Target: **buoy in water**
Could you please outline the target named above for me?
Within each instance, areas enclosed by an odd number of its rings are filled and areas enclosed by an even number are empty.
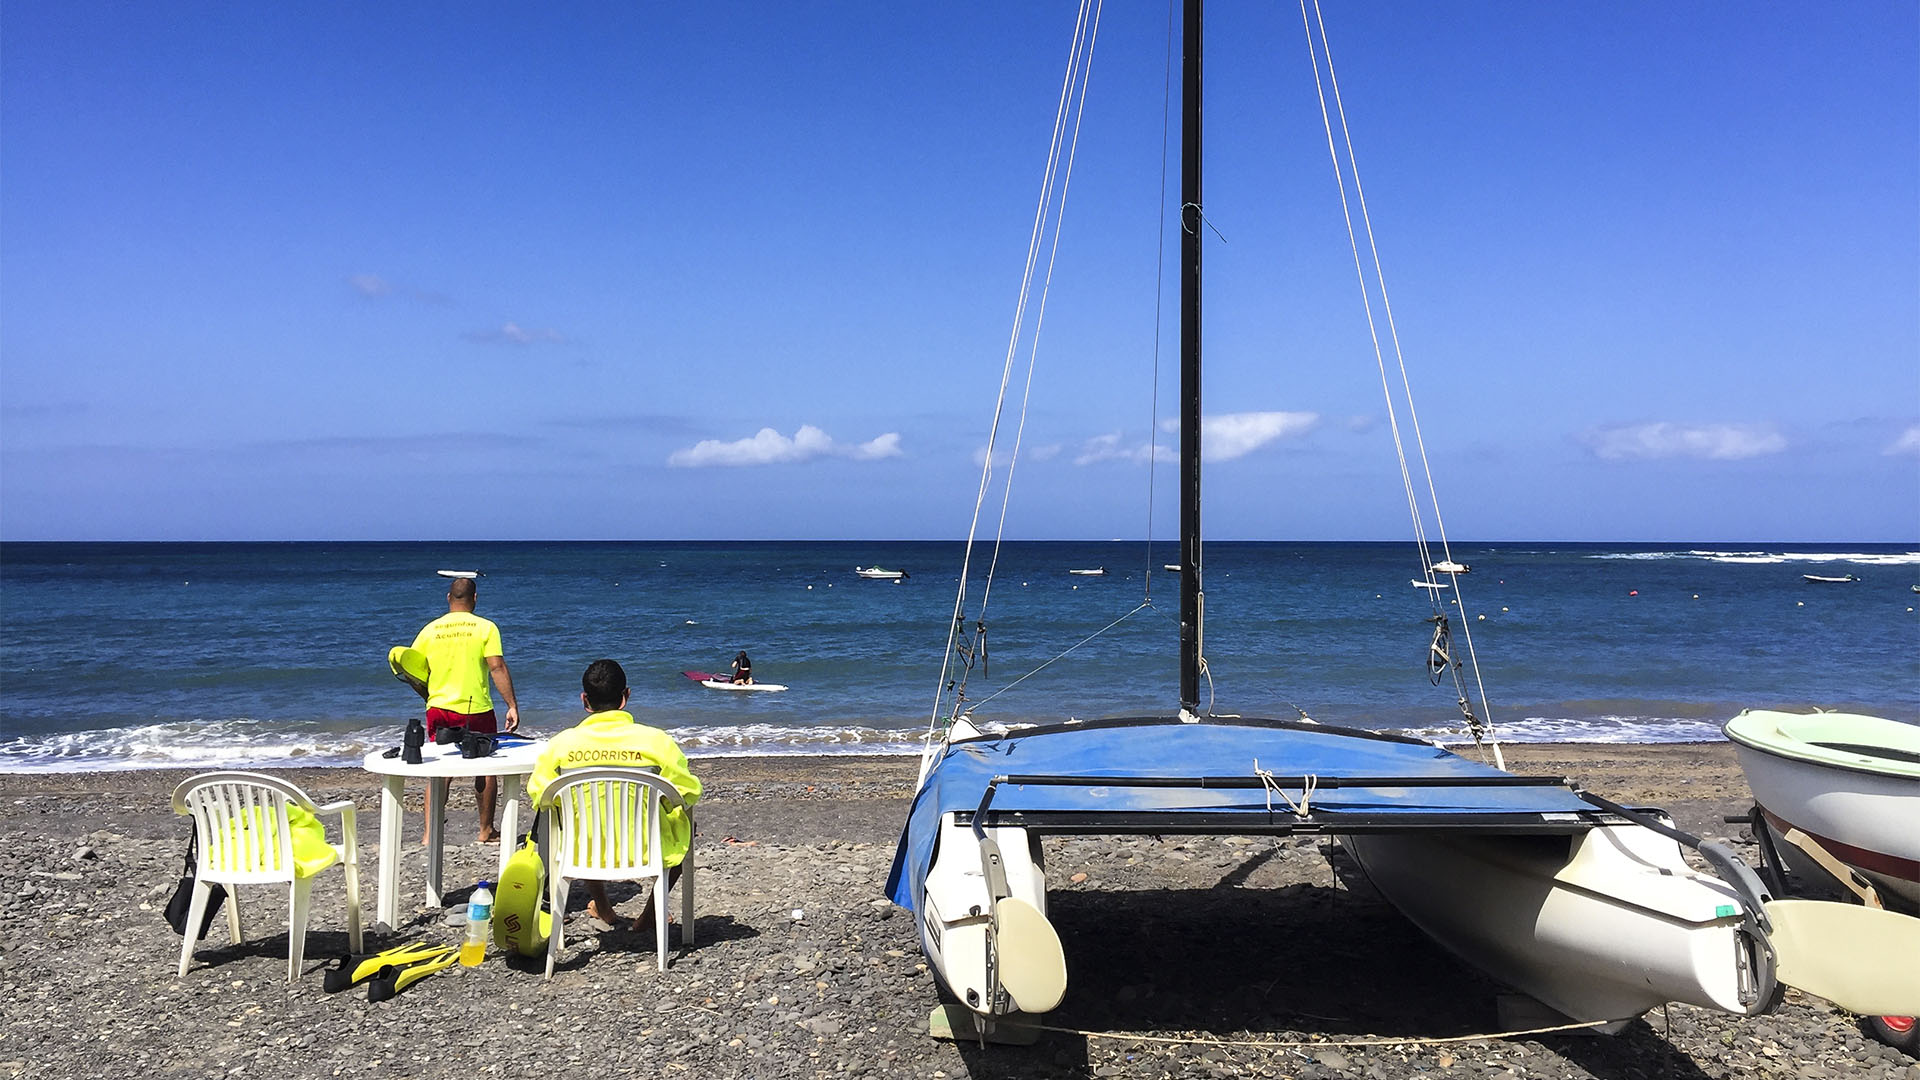
[[[1636,590],[1629,590],[1629,596],[1638,596],[1638,591]]]

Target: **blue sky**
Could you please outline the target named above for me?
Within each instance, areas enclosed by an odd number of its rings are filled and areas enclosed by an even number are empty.
[[[0,539],[942,538],[966,531],[1075,13],[1071,4],[146,5],[10,2],[0,12]],[[1450,535],[1457,539],[1920,541],[1920,34],[1911,4],[1443,3],[1327,4],[1328,30]],[[1208,385],[1207,532],[1232,539],[1398,539],[1409,531],[1296,6],[1217,5],[1208,28]],[[1158,411],[1152,396],[1166,10],[1108,4],[1103,19],[1008,529],[1022,538],[1138,537],[1147,527],[1146,438],[1172,417],[1174,305],[1164,309]],[[1161,465],[1153,532],[1171,533],[1173,483]]]

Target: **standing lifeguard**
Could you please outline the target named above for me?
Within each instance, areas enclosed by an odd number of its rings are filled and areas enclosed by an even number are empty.
[[[475,614],[477,583],[472,577],[455,577],[447,591],[448,613],[425,625],[411,646],[428,657],[426,729],[428,740],[435,740],[441,728],[454,727],[495,735],[499,730],[489,685],[489,676],[507,707],[504,729],[510,733],[518,728],[517,702],[497,625]],[[475,777],[479,808],[479,840],[484,843],[499,839],[494,819],[499,783],[498,777]],[[428,820],[426,827],[429,840],[438,823]]]

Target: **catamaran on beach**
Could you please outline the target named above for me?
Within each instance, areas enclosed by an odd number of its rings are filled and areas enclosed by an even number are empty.
[[[1044,842],[1060,835],[1321,835],[1337,837],[1385,896],[1440,945],[1541,1005],[1539,1015],[1614,1028],[1670,1000],[1750,1015],[1773,1007],[1783,969],[1831,996],[1872,960],[1872,948],[1846,938],[1859,910],[1832,905],[1820,916],[1782,926],[1802,909],[1775,905],[1757,878],[1726,846],[1683,833],[1658,812],[1624,807],[1561,777],[1508,774],[1489,719],[1469,627],[1447,590],[1467,568],[1451,556],[1430,472],[1417,480],[1409,461],[1427,462],[1388,307],[1384,327],[1370,322],[1413,522],[1418,579],[1433,607],[1427,668],[1436,685],[1449,679],[1478,761],[1419,739],[1300,719],[1271,720],[1214,712],[1207,682],[1205,556],[1201,527],[1202,259],[1211,235],[1202,177],[1203,3],[1186,0],[1181,28],[1179,245],[1181,390],[1179,400],[1180,582],[1178,707],[1129,716],[993,729],[975,715],[992,699],[969,697],[969,674],[985,653],[998,538],[981,538],[987,572],[976,583],[972,557],[996,457],[990,435],[920,779],[887,886],[892,900],[913,912],[927,959],[984,1039],[1007,1023],[1026,1029],[1064,1000],[1072,963],[1047,915],[1051,887]],[[1057,246],[1101,12],[1091,6],[1076,24],[992,431],[997,436],[1023,332],[1028,296],[1046,297],[1053,260],[1036,256],[1050,240]],[[1301,12],[1357,265],[1384,303],[1386,288],[1373,240],[1350,138],[1343,159],[1332,133],[1348,131],[1326,30]],[[1004,482],[1009,489],[1028,414],[1019,410]],[[1399,396],[1384,376],[1395,361],[1404,375]],[[1063,716],[1081,712],[1071,699],[1056,703]],[[1402,415],[1415,452],[1401,445]],[[1690,848],[1712,872],[1689,865]]]

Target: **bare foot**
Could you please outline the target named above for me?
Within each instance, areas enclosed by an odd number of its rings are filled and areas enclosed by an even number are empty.
[[[590,918],[606,924],[610,927],[615,924],[617,917],[610,905],[606,906],[601,905],[595,901],[590,900],[587,906],[587,911]]]
[[[481,831],[479,835],[478,842],[483,844],[497,842],[500,838],[500,831],[496,828],[488,828]]]

